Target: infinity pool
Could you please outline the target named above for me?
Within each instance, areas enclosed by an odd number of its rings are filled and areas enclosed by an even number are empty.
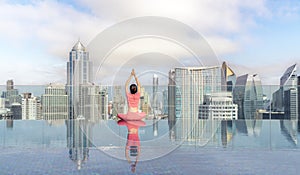
[[[118,122],[113,120],[92,122],[83,120],[35,121],[3,120],[0,123],[0,174],[299,174],[300,168],[298,164],[300,158],[298,121],[294,120],[253,120],[219,121],[199,120],[199,122],[187,127],[188,121],[149,120],[137,122]]]

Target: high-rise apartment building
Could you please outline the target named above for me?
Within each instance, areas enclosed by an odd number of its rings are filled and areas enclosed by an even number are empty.
[[[40,99],[39,99],[36,97],[32,96],[32,94],[30,93],[25,93],[23,94],[22,103],[22,120],[36,120],[41,118],[41,106]]]
[[[93,76],[92,78],[93,72],[92,63],[89,59],[89,54],[86,50],[86,49],[80,41],[78,41],[74,46],[70,52],[69,55],[69,60],[67,64],[67,88],[66,86],[68,97],[69,95],[68,103],[69,101],[69,118],[74,119],[72,118],[77,118],[77,116],[82,115],[75,112],[77,111],[75,108],[80,106],[78,105],[83,103],[79,101],[80,86],[82,85],[84,86],[93,82]]]
[[[53,120],[64,119],[68,119],[68,96],[66,93],[65,86],[61,84],[49,84],[45,89],[45,94],[42,95],[42,118],[45,120]]]
[[[257,110],[262,109],[263,109],[263,92],[262,88],[261,81],[258,75],[256,74],[252,75],[247,74],[240,76],[237,78],[235,87],[233,90],[233,102],[238,105],[238,118],[241,119],[254,119],[256,115]]]

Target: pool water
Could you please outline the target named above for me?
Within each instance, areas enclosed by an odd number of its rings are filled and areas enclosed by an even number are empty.
[[[9,120],[1,120],[0,125],[0,174],[298,174],[300,168],[298,164],[300,157],[299,146],[297,142],[299,138],[298,120],[252,120],[218,121],[201,120],[189,126],[189,121],[181,120],[174,122],[166,120],[147,120],[139,122],[119,122],[112,120],[92,122],[84,120],[33,121]]]

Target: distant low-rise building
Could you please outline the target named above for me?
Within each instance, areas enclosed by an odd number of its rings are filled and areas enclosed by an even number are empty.
[[[231,120],[237,120],[238,118],[238,105],[233,103],[232,94],[231,92],[221,92],[217,93],[214,93],[205,95],[203,104],[199,105],[199,113],[198,118],[201,119],[212,119]]]

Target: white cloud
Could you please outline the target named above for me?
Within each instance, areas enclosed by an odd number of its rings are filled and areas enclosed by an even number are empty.
[[[247,35],[248,29],[256,25],[254,18],[258,16],[266,16],[270,13],[265,6],[265,1],[251,1],[249,0],[245,1],[231,0],[226,2],[217,0],[203,0],[205,1],[191,0],[188,1],[184,0],[154,0],[150,1],[144,0],[132,0],[130,1],[114,0],[107,1],[103,0],[79,0],[80,4],[87,6],[95,15],[111,19],[116,21],[120,21],[131,18],[141,16],[158,16],[167,17],[178,20],[189,25],[212,41],[212,45],[219,54],[226,54],[230,52],[234,52],[239,49],[239,35]],[[233,39],[229,36],[236,35]]]
[[[65,82],[66,77],[61,77],[61,72],[65,72],[65,67],[69,52],[75,42],[80,38],[82,42],[87,44],[99,31],[106,23],[99,20],[95,17],[76,10],[72,6],[52,1],[34,1],[33,3],[27,4],[12,4],[5,2],[0,2],[0,21],[1,25],[0,30],[1,62],[0,71],[3,78],[0,81],[5,82],[7,78],[12,78],[16,80],[16,84],[37,83],[45,83],[55,81],[60,81]],[[56,64],[65,66],[55,67]],[[39,70],[36,69],[38,66]]]
[[[272,11],[272,16],[274,19],[285,20],[296,19],[300,17],[299,15],[300,7],[300,3],[299,1],[291,0],[287,0],[283,1],[269,1],[267,5]]]
[[[49,76],[49,81],[64,81],[61,77],[61,72],[65,72],[65,66],[60,66],[52,69],[53,65],[63,65],[67,62],[68,53],[73,45],[79,37],[86,46],[95,36],[108,26],[130,18],[142,16],[160,16],[175,19],[189,25],[205,36],[218,55],[233,54],[245,46],[245,38],[251,38],[251,29],[257,25],[256,18],[268,18],[273,15],[274,10],[269,7],[270,3],[263,0],[246,0],[242,1],[238,0],[231,0],[227,1],[217,0],[154,0],[132,0],[128,1],[120,0],[76,0],[80,5],[90,10],[89,12],[81,10],[70,5],[56,1],[47,0],[43,1],[37,1],[33,0],[30,4],[12,4],[5,1],[0,1],[0,46],[7,45],[13,48],[9,51],[1,50],[2,53],[13,60],[17,64],[20,59],[39,60],[34,64],[42,63],[44,60],[51,59],[51,65],[42,64],[38,70],[33,68],[27,70],[29,77],[37,81],[42,81],[41,71],[49,72],[54,71],[53,75]],[[37,49],[41,52],[45,52],[45,58],[33,54],[31,57],[40,57],[36,58],[13,57],[18,49],[26,46],[32,50]],[[287,16],[296,14],[299,10],[299,6],[285,5],[278,14]],[[7,80],[5,72],[9,72],[9,66],[3,69],[4,60],[0,57],[2,64],[1,69],[6,71],[0,72]],[[20,77],[25,76],[18,70],[13,76]],[[22,67],[23,61],[21,61],[17,67]],[[60,77],[55,79],[55,74]],[[54,57],[63,59],[53,59]],[[23,80],[25,83],[30,81]]]
[[[2,3],[0,6],[0,23],[2,24],[0,30],[0,36],[13,43],[17,43],[17,45],[35,44],[30,42],[31,40],[38,41],[37,44],[42,43],[50,54],[61,57],[65,56],[75,42],[79,38],[85,43],[92,39],[105,25],[105,21],[99,21],[99,19],[93,16],[78,11],[71,6],[53,1],[34,1],[34,3],[26,5]]]

